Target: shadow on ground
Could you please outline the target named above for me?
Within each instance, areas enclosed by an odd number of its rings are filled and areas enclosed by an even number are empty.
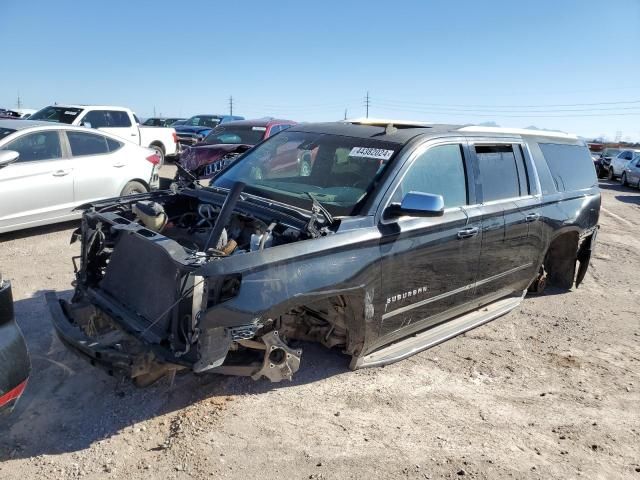
[[[80,225],[80,220],[72,220],[65,222],[55,224],[25,229],[7,233],[0,234],[0,243],[8,241],[23,239],[29,237],[53,233],[79,227]]]
[[[186,374],[178,375],[172,382],[166,378],[145,389],[136,388],[128,381],[109,376],[66,349],[54,334],[44,297],[44,292],[38,292],[33,297],[15,302],[16,318],[27,340],[32,361],[32,373],[25,393],[11,415],[0,419],[0,462],[12,458],[27,458],[45,454],[58,454],[86,449],[95,442],[117,434],[123,429],[144,420],[176,411],[207,398],[240,394],[260,394],[273,389],[293,387],[347,372],[349,358],[336,351],[329,351],[318,345],[304,344],[303,362],[293,381],[273,384],[265,380],[254,381],[248,378]],[[72,292],[66,291],[60,295],[68,299]]]

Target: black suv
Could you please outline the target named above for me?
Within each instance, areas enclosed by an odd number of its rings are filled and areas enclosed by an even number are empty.
[[[300,341],[316,341],[330,348],[336,347],[352,357],[352,368],[386,364],[406,357],[506,313],[518,305],[528,289],[539,292],[548,284],[568,290],[584,278],[596,237],[601,199],[591,158],[585,144],[575,137],[550,132],[441,125],[342,122],[298,125],[273,136],[245,154],[204,188],[200,184],[87,205],[78,235],[82,243],[75,293],[70,304],[47,295],[55,326],[63,341],[109,371],[123,371],[143,385],[176,368],[266,378],[277,381],[293,376],[301,361]],[[311,161],[311,169],[283,171],[261,168],[291,154]]]

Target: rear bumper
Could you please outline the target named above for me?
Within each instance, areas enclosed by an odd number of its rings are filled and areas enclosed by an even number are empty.
[[[0,289],[0,412],[10,411],[15,405],[24,390],[31,368],[28,350],[21,331],[13,316],[13,302],[10,283],[6,282]]]

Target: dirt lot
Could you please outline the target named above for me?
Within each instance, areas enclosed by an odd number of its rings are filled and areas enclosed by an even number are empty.
[[[66,350],[53,334],[42,292],[51,288],[69,296],[73,276],[70,257],[78,252],[78,245],[68,245],[73,223],[12,234],[0,238],[0,269],[13,281],[17,317],[28,341],[34,369],[28,388],[15,413],[0,426],[0,477],[4,479],[81,478],[92,479],[187,478],[334,479],[387,478],[427,479],[444,478],[640,478],[640,334],[638,273],[640,269],[640,192],[603,181],[603,209],[597,250],[584,285],[570,293],[549,291],[543,297],[529,298],[514,312],[458,338],[386,368],[349,372],[347,357],[309,345],[304,351],[302,367],[292,383],[273,384],[240,378],[183,375],[141,390],[98,371]]]

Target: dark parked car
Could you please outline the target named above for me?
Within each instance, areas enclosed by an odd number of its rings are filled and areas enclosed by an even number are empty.
[[[71,303],[47,296],[55,326],[63,341],[109,371],[123,371],[145,384],[168,371],[179,369],[267,378],[274,382],[289,378],[298,370],[302,356],[300,341],[314,341],[352,356],[352,368],[382,365],[397,361],[491,320],[518,306],[528,289],[539,293],[546,283],[565,290],[579,285],[585,275],[596,238],[601,199],[592,162],[585,144],[576,137],[542,131],[453,126],[342,122],[297,125],[262,142],[215,178],[209,187],[180,188],[124,200],[97,202],[84,212],[81,229],[82,254]],[[292,172],[286,177],[261,167],[292,151],[300,158],[314,151],[315,160],[309,173]]]
[[[14,317],[12,291],[10,282],[3,280],[0,274],[0,414],[11,411],[22,394],[26,386],[30,371],[30,360],[25,342],[19,327],[16,322]]]
[[[239,155],[264,140],[283,130],[295,125],[293,121],[268,118],[267,119],[247,120],[236,121],[222,124],[213,129],[203,140],[192,147],[188,147],[181,153],[180,164],[198,178],[209,178],[218,172],[227,167],[229,163]],[[293,159],[293,167],[298,168],[297,159]]]
[[[201,141],[217,126],[222,123],[245,119],[240,116],[205,114],[191,117],[179,125],[173,125],[176,131],[179,143],[182,147],[191,146]]]
[[[153,126],[166,127],[173,126],[176,122],[180,121],[184,121],[186,119],[176,118],[165,118],[153,117],[145,120],[143,123],[144,126]]]

